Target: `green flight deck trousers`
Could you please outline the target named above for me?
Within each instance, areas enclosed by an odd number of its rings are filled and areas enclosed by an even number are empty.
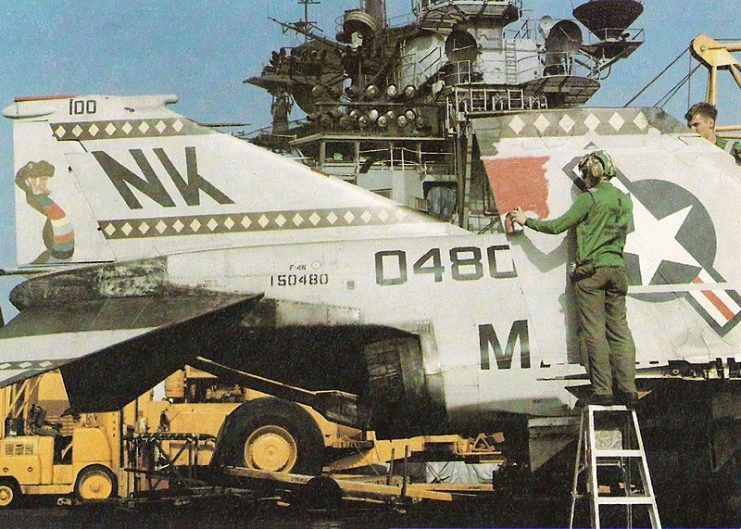
[[[588,370],[593,395],[613,395],[613,377],[615,382],[615,394],[636,393],[635,376],[635,347],[632,335],[627,323],[626,310],[626,296],[628,288],[627,272],[623,266],[607,266],[597,268],[592,276],[576,281],[574,285],[581,327],[581,335],[588,353]]]

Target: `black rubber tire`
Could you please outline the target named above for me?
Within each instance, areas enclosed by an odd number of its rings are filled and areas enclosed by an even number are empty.
[[[0,510],[16,507],[20,502],[22,494],[18,485],[14,479],[8,478],[0,478]]]
[[[342,500],[343,494],[341,489],[335,480],[328,476],[323,475],[313,477],[300,491],[299,496],[299,505],[306,508],[333,509],[340,507]]]
[[[113,472],[108,468],[102,465],[95,464],[84,468],[79,473],[75,483],[74,494],[79,499],[88,501],[91,500],[96,501],[116,497],[118,493],[118,488],[117,479]],[[84,481],[94,474],[97,474],[105,476],[111,484],[111,489],[110,493],[100,497],[92,498],[83,497],[86,493],[82,490]]]
[[[316,422],[309,413],[295,403],[271,397],[266,397],[250,401],[242,405],[230,415],[222,438],[225,464],[235,466],[253,468],[245,459],[245,443],[252,433],[263,427],[275,426],[289,433],[297,447],[295,463],[289,468],[280,469],[280,472],[311,475],[319,474],[323,467],[325,455],[323,436]]]

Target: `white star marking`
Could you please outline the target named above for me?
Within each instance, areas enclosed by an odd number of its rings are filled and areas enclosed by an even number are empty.
[[[632,196],[634,207],[633,213],[635,230],[628,235],[624,251],[638,256],[642,285],[649,285],[663,260],[691,266],[701,267],[697,261],[676,239],[676,235],[683,225],[692,207],[692,205],[669,215],[661,219],[657,219],[642,203]]]

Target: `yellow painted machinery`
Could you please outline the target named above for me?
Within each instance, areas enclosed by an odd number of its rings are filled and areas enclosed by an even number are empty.
[[[0,441],[0,508],[14,506],[22,495],[63,495],[72,493],[84,500],[105,499],[119,494],[119,481],[122,413],[87,414],[57,422],[47,419],[45,408],[29,401],[44,402],[58,409],[61,378],[54,372],[4,391],[0,408],[6,411],[20,407],[20,414],[5,414],[4,434]]]
[[[741,51],[741,42],[720,42],[705,35],[700,35],[691,42],[691,51],[693,55],[708,71],[708,75],[706,95],[706,102],[718,106],[718,72],[722,70],[728,70],[741,90],[741,64],[732,53]],[[727,125],[715,127],[724,137],[733,138],[741,138],[741,125]]]
[[[154,389],[119,411],[72,416],[64,413],[69,405],[59,372],[50,372],[0,391],[0,411],[4,429],[0,442],[0,508],[13,507],[23,495],[73,495],[79,500],[100,500],[171,487],[175,483],[188,485],[197,481],[208,467],[234,467],[265,474],[306,475],[331,474],[412,457],[423,452],[445,453],[459,459],[502,461],[498,446],[503,440],[496,436],[480,436],[468,439],[457,436],[429,436],[398,440],[377,440],[372,432],[363,432],[328,420],[312,408],[237,385],[223,383],[213,374],[187,366],[165,379],[163,399],[156,399]]]

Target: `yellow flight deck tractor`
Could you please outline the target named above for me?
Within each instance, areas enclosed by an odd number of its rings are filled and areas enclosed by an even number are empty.
[[[212,374],[188,366],[183,370],[177,371],[165,380],[165,400],[149,402],[141,414],[149,429],[162,432],[218,435],[227,417],[233,414],[240,424],[240,431],[229,439],[240,444],[239,457],[229,463],[258,470],[315,474],[321,472],[326,452],[337,455],[344,451],[373,443],[361,442],[359,430],[331,422],[311,408],[280,399],[237,385],[224,384]],[[199,465],[210,464],[214,446],[208,445],[199,450]],[[183,447],[183,441],[167,441],[167,451],[174,452]]]
[[[237,385],[224,383],[210,373],[187,366],[164,380],[164,399],[156,400],[152,389],[119,411],[74,415],[64,413],[69,406],[61,375],[53,371],[0,390],[0,414],[3,430],[0,440],[0,509],[13,506],[25,495],[72,495],[77,500],[101,500],[202,482],[216,451],[215,441],[219,435],[220,465],[255,474],[260,479],[286,480],[282,476],[314,476],[323,472],[335,474],[426,452],[447,453],[458,459],[501,462],[501,453],[490,437],[482,436],[469,440],[456,436],[430,436],[399,440],[376,440],[372,432],[365,432],[330,421],[312,408]],[[406,492],[419,498],[428,497],[409,488]]]
[[[61,495],[75,493],[81,500],[103,499],[118,495],[118,475],[120,467],[121,425],[122,413],[85,414],[75,418],[67,417],[60,422],[46,420],[47,410],[32,400],[50,405],[59,414],[59,403],[66,401],[60,374],[50,373],[26,381],[18,386],[2,390],[0,409],[5,417],[4,434],[0,442],[0,508],[10,507],[17,503],[22,495]]]
[[[48,372],[15,385],[0,390],[0,415],[3,431],[0,441],[0,508],[12,507],[24,495],[73,495],[79,500],[103,500],[166,485],[161,467],[203,465],[209,464],[215,438],[226,416],[243,402],[246,395],[233,387],[217,389],[215,377],[186,367],[169,378],[166,385],[168,399],[155,403],[153,391],[149,391],[122,409],[112,412],[71,415],[65,413],[69,405],[60,372]],[[156,485],[146,477],[157,473]],[[185,390],[189,391],[189,398],[185,398]]]
[[[373,431],[363,431],[329,420],[309,406],[296,403],[286,398],[278,398],[242,385],[227,384],[211,373],[188,366],[165,379],[165,400],[147,403],[145,421],[150,429],[177,435],[197,432],[218,437],[218,445],[206,445],[198,451],[198,465],[210,464],[215,453],[220,456],[216,462],[221,466],[240,467],[268,473],[315,475],[322,473],[350,472],[356,469],[403,459],[406,452],[409,456],[425,454],[461,461],[497,463],[504,462],[500,448],[503,439],[500,435],[480,435],[470,438],[453,435],[420,436],[407,439],[377,440]],[[171,455],[185,449],[185,440],[159,442],[159,449]]]

